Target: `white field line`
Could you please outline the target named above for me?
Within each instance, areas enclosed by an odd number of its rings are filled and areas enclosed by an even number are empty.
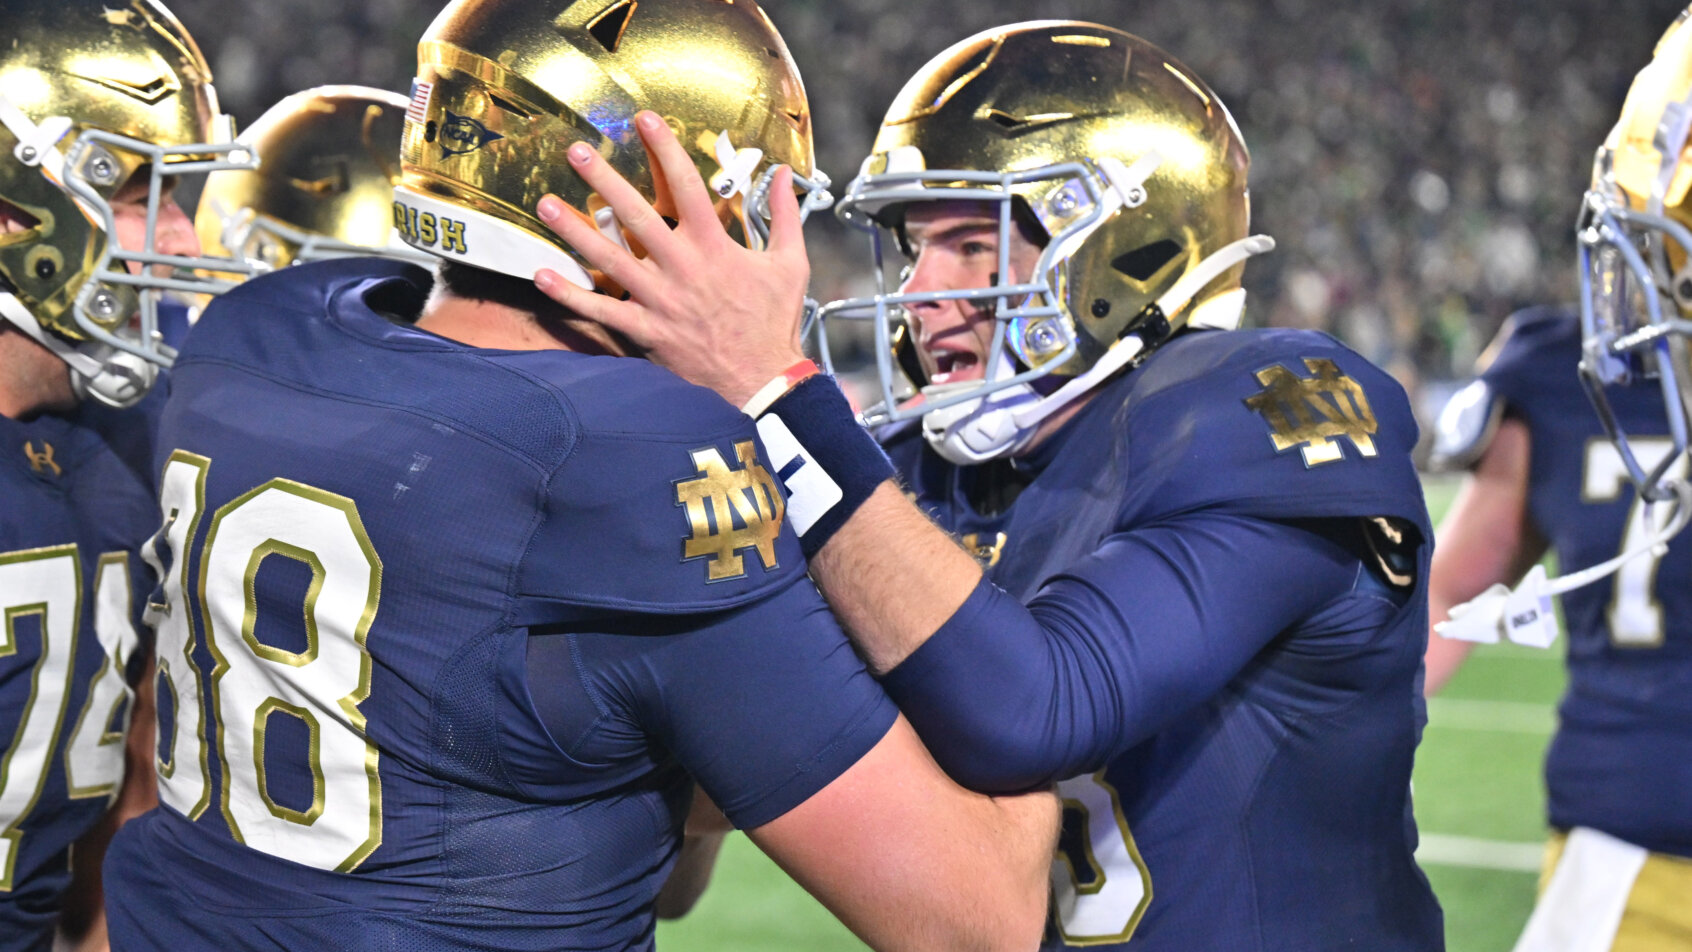
[[[1477,700],[1435,697],[1428,702],[1429,722],[1430,727],[1472,731],[1487,731],[1547,736],[1556,728],[1555,708],[1551,705],[1525,702]]]
[[[1420,836],[1420,845],[1416,855],[1418,861],[1425,865],[1439,865],[1513,872],[1539,873],[1545,848],[1543,843],[1522,843],[1422,832]]]

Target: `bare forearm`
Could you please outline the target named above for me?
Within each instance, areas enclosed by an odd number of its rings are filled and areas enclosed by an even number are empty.
[[[869,946],[884,952],[948,950],[1027,952],[1038,946],[1045,922],[1050,867],[1059,821],[1059,802],[1050,791],[998,798],[967,792],[950,781],[926,751],[907,721],[900,717],[880,743],[847,772],[803,804],[774,821],[748,831],[751,838]]]
[[[675,865],[656,899],[655,906],[657,917],[664,919],[680,918],[691,911],[709,884],[719,852],[726,835],[721,832],[699,835],[688,835],[684,839]]]
[[[833,610],[874,673],[885,674],[916,650],[954,614],[980,580],[981,571],[976,561],[921,512],[890,482],[883,483],[811,560],[811,574]]]
[[[1425,659],[1424,695],[1433,696],[1456,672],[1474,646],[1469,643],[1441,638],[1431,628],[1447,619],[1453,607],[1474,598],[1496,583],[1513,584],[1544,555],[1547,545],[1530,521],[1528,506],[1532,441],[1527,426],[1517,419],[1505,420],[1471,475],[1467,476],[1436,533],[1438,540],[1431,563],[1429,589],[1429,641]]]
[[[816,897],[871,948],[884,952],[1027,952],[1039,946],[1047,914],[1050,870],[1061,813],[1056,795],[1045,791],[1010,797],[978,797],[970,809],[953,813],[951,822],[931,831],[933,848],[924,855],[906,854],[906,864],[884,855],[870,860],[882,868],[865,872],[858,882],[882,878],[883,899],[873,904],[811,886]]]

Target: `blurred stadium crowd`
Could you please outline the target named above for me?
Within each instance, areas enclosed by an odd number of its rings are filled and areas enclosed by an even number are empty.
[[[1555,0],[1529,5],[1503,0],[1373,0],[1345,5],[1306,0],[1066,0],[1039,4],[1018,0],[762,0],[808,79],[822,167],[841,184],[855,172],[885,108],[912,67],[969,33],[1008,21],[1041,17],[1089,19],[1135,32],[1175,53],[1209,82],[1230,106],[1252,151],[1255,229],[1276,237],[1280,250],[1247,268],[1256,322],[1328,329],[1413,386],[1432,384],[1423,405],[1437,398],[1440,382],[1468,374],[1474,358],[1509,311],[1529,303],[1573,300],[1572,225],[1594,153],[1636,72],[1685,0]],[[282,0],[175,0],[174,9],[204,42],[226,108],[246,123],[288,92],[326,82],[357,82],[406,91],[413,68],[411,43],[438,10],[435,0]],[[831,220],[811,229],[818,296],[828,299],[868,285],[867,258],[858,238]]]

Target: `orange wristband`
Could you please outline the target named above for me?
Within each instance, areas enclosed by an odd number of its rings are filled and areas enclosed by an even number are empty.
[[[756,418],[762,414],[781,397],[804,380],[821,372],[814,360],[804,359],[789,367],[779,375],[773,378],[751,397],[741,409],[746,415]]]

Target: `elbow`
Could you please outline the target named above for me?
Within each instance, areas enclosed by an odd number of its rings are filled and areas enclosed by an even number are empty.
[[[947,731],[943,741],[919,730],[941,767],[960,785],[972,790],[993,795],[1016,793],[1044,787],[1060,779],[1065,765],[1061,762],[1062,746],[1043,734],[1020,729],[1001,718],[993,718],[973,727]]]

